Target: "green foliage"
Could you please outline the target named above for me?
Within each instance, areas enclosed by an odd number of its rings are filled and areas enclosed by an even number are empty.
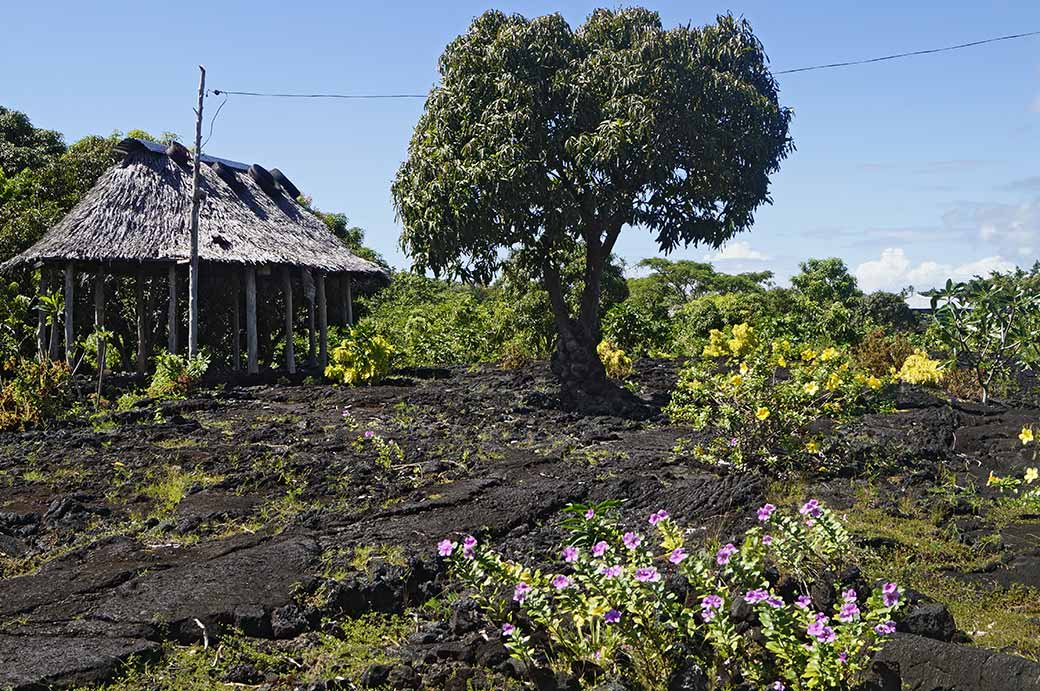
[[[686,532],[663,511],[650,515],[654,546],[636,531],[624,531],[609,504],[571,507],[565,526],[570,532],[562,552],[564,562],[549,572],[505,559],[470,536],[460,546],[448,540],[440,542],[439,552],[450,559],[452,575],[471,590],[491,617],[504,622],[502,632],[511,654],[529,666],[582,675],[585,688],[613,679],[639,691],[664,691],[676,669],[693,664],[704,670],[711,690],[730,689],[738,683],[749,688],[848,689],[863,678],[873,654],[895,627],[891,618],[903,599],[896,583],[888,583],[869,594],[834,586],[842,595],[830,612],[819,612],[808,594],[824,573],[835,573],[850,561],[851,540],[838,517],[814,499],[795,513],[767,504],[758,511],[759,525],[748,530],[739,545],[729,544],[701,550],[684,544]],[[757,626],[739,625],[734,614],[746,608],[753,612]],[[512,592],[516,608],[504,605],[501,592]],[[690,592],[690,597],[678,598],[675,591]],[[781,596],[780,583],[790,584]]]
[[[626,352],[638,357],[654,356],[670,350],[670,342],[669,323],[665,315],[658,316],[647,306],[630,299],[614,305],[606,314],[603,321],[603,337]]]
[[[818,442],[809,432],[810,424],[823,414],[842,421],[882,404],[879,392],[884,380],[857,370],[847,350],[828,346],[820,350],[804,345],[795,345],[786,340],[762,341],[747,324],[739,324],[724,331],[714,330],[701,358],[693,361],[683,371],[666,412],[673,421],[712,431],[712,437],[707,446],[696,447],[695,454],[706,460],[740,465],[752,463],[775,465],[781,463],[791,465],[817,458]]]
[[[28,117],[24,113],[0,106],[0,172],[13,177],[26,168],[40,168],[52,162],[66,150],[61,133],[34,127]]]
[[[906,360],[914,351],[913,344],[907,336],[901,333],[889,333],[881,328],[874,328],[868,331],[854,350],[854,356],[858,365],[876,376],[885,376],[896,372],[902,367]]]
[[[606,370],[607,376],[612,379],[623,380],[627,378],[632,374],[633,368],[631,358],[621,349],[617,347],[610,342],[605,340],[600,343],[597,348],[597,352]]]
[[[359,325],[353,329],[340,345],[332,350],[330,363],[325,370],[325,377],[336,383],[352,386],[376,384],[388,375],[391,369],[394,350],[390,342],[365,325]]]
[[[877,291],[863,296],[859,308],[861,315],[861,320],[891,330],[903,332],[915,330],[919,325],[920,320],[906,302],[904,295],[882,291]]]
[[[1021,369],[1034,367],[1040,360],[1040,273],[1035,269],[1028,273],[1021,270],[1004,274],[995,272],[988,278],[977,277],[971,281],[955,283],[949,279],[944,287],[929,292],[934,318],[934,334],[948,350],[950,365],[956,365],[962,358],[974,372],[985,403],[995,382],[1007,381]]]
[[[792,276],[791,281],[793,287],[812,302],[821,305],[838,303],[850,309],[862,295],[858,287],[855,277],[850,274],[844,262],[838,258],[810,259],[800,264],[800,273]]]
[[[676,261],[655,257],[641,260],[636,266],[652,270],[645,278],[633,279],[632,293],[649,294],[655,302],[663,302],[667,309],[677,308],[694,299],[708,294],[729,293],[761,293],[773,277],[772,271],[750,272],[733,275],[717,272],[710,263],[682,260]]]
[[[146,393],[151,398],[160,400],[184,398],[199,381],[208,369],[210,362],[209,355],[203,352],[191,358],[166,352],[162,352],[155,357],[155,371]]]
[[[61,361],[9,358],[0,370],[0,431],[18,430],[42,425],[50,421],[58,420],[68,415],[73,396],[70,370],[67,364]]]
[[[726,15],[707,27],[663,29],[658,15],[643,8],[596,11],[575,31],[558,14],[530,19],[488,10],[447,47],[440,61],[441,83],[431,92],[391,191],[404,227],[400,242],[418,270],[470,280],[491,281],[506,251],[518,250],[526,273],[546,285],[557,328],[575,336],[565,341],[593,351],[599,337],[600,275],[624,225],[653,231],[662,251],[694,243],[716,246],[751,225],[755,209],[768,200],[768,180],[792,148],[788,133],[790,110],[781,107],[762,47],[747,23]],[[568,306],[559,276],[573,245],[584,244],[586,275],[577,311]]]

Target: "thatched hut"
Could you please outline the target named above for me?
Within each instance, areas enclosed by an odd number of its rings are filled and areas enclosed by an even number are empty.
[[[244,294],[247,371],[257,373],[257,276],[280,276],[285,306],[286,366],[295,372],[293,290],[294,282],[302,285],[308,312],[311,357],[315,365],[315,320],[320,341],[320,365],[327,363],[327,294],[334,291],[343,323],[352,323],[352,285],[373,285],[388,280],[381,267],[354,255],[316,216],[297,202],[300,192],[280,171],[203,155],[200,176],[199,248],[200,274],[220,275],[220,288],[233,294],[232,338],[234,367],[239,367],[241,334],[240,309]],[[168,350],[177,352],[178,308],[178,273],[183,283],[190,257],[190,223],[192,188],[192,156],[181,144],[162,145],[129,137],[116,147],[123,160],[103,174],[91,191],[34,246],[0,266],[0,271],[21,266],[41,267],[44,278],[56,271],[64,274],[65,305],[64,336],[66,355],[71,360],[74,340],[73,307],[77,271],[95,275],[95,325],[104,327],[104,278],[106,274],[134,274],[137,278],[137,370],[144,370],[146,315],[142,286],[146,278],[164,274],[169,287]],[[201,310],[205,311],[206,295],[200,298]],[[52,352],[58,347],[52,334]]]

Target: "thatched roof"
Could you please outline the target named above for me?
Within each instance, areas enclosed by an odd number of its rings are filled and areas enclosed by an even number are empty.
[[[189,259],[192,170],[189,154],[179,144],[168,148],[138,139],[125,139],[118,147],[125,159],[104,173],[81,201],[35,245],[2,265],[0,269],[41,262],[121,262],[162,263],[185,261]],[[203,155],[201,159],[201,201],[199,221],[199,255],[201,261],[258,265],[267,264],[290,265],[330,272],[348,272],[385,280],[382,268],[351,253],[322,221],[294,200],[299,191],[279,172]]]

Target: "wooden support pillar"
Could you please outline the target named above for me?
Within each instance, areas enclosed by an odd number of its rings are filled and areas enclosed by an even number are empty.
[[[232,323],[233,337],[232,341],[233,351],[233,370],[237,372],[241,367],[241,321],[240,314],[241,292],[241,274],[237,269],[233,273],[233,306]]]
[[[99,266],[98,272],[95,276],[94,287],[95,309],[95,330],[98,335],[97,346],[97,361],[98,371],[101,372],[105,369],[107,351],[105,339],[100,337],[100,332],[104,329],[105,317],[105,306],[104,277],[103,268]]]
[[[317,287],[316,285],[319,338],[319,363],[323,373],[328,363],[328,320],[326,290],[326,275],[322,272],[317,273]]]
[[[316,339],[316,295],[313,293],[304,296],[307,300],[308,312],[308,367],[313,369],[317,364]]]
[[[246,294],[245,299],[246,317],[247,353],[247,373],[252,374],[258,374],[258,362],[257,358],[258,352],[257,324],[256,313],[256,268],[249,265],[246,269]]]
[[[296,370],[294,348],[292,283],[291,268],[287,266],[282,270],[283,280],[283,287],[285,303],[285,354],[287,370],[289,374],[294,374]]]
[[[66,361],[70,364],[72,363],[73,349],[74,345],[73,341],[74,287],[74,263],[68,262],[65,267],[64,272],[65,306],[65,317],[64,322]]]
[[[43,308],[42,299],[47,293],[48,285],[48,273],[46,267],[41,267],[38,296],[38,303],[37,310],[38,314],[37,327],[37,340],[38,356],[42,361],[47,353],[47,317]]]
[[[345,286],[345,303],[346,325],[351,326],[355,325],[354,324],[352,297],[352,282],[351,277],[348,273],[344,278]]]
[[[168,340],[167,349],[169,353],[173,354],[177,353],[178,341],[177,284],[177,269],[176,264],[172,264],[168,269],[168,288],[169,292],[168,311]]]
[[[147,311],[145,301],[145,288],[146,275],[143,268],[138,270],[135,283],[135,296],[137,325],[137,349],[136,368],[137,374],[141,375],[145,374],[147,363]]]

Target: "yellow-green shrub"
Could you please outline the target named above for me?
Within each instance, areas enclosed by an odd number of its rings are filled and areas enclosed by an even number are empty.
[[[597,347],[597,352],[605,368],[608,377],[615,379],[622,380],[630,376],[633,370],[631,358],[627,356],[625,352],[608,341],[602,341]]]
[[[59,419],[67,414],[72,401],[71,374],[68,366],[64,361],[39,360],[12,358],[0,367],[0,431],[16,430],[39,425],[49,420]]]
[[[386,339],[362,327],[357,327],[332,351],[330,364],[325,369],[324,375],[333,382],[353,386],[376,383],[388,375],[392,366],[393,347]]]
[[[912,384],[936,385],[942,381],[944,373],[941,362],[929,358],[923,350],[917,350],[907,357],[897,375],[901,381]]]
[[[666,411],[673,421],[715,431],[711,442],[694,450],[705,459],[740,464],[752,462],[777,463],[782,457],[788,465],[800,457],[818,452],[818,442],[809,432],[810,424],[823,414],[837,420],[848,419],[880,404],[884,380],[858,368],[845,348],[791,343],[788,339],[760,340],[748,324],[740,324],[723,330],[712,330],[702,356],[683,369]]]

